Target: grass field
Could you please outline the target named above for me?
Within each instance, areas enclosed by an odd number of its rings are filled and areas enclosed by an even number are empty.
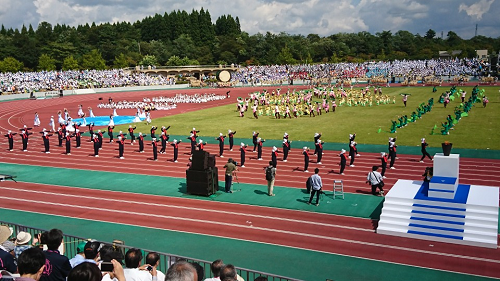
[[[214,139],[220,132],[227,134],[227,129],[236,130],[238,138],[251,138],[253,131],[259,131],[262,139],[281,139],[285,131],[289,134],[291,140],[311,141],[315,132],[323,133],[322,140],[326,142],[347,143],[349,138],[349,134],[355,132],[357,136],[356,141],[361,144],[387,144],[389,136],[398,137],[398,145],[419,146],[421,137],[425,137],[431,147],[439,147],[443,141],[451,141],[456,148],[487,149],[500,150],[500,126],[498,122],[500,115],[500,87],[481,87],[490,101],[485,109],[480,103],[475,104],[468,117],[463,117],[448,135],[440,135],[441,123],[445,121],[448,114],[453,116],[454,108],[461,102],[458,97],[446,107],[438,103],[439,95],[451,87],[438,87],[437,93],[432,93],[432,87],[394,87],[392,88],[383,88],[383,93],[396,98],[396,103],[369,107],[343,105],[338,107],[336,112],[314,117],[305,116],[295,119],[283,119],[277,120],[270,116],[261,116],[258,120],[254,119],[250,110],[246,114],[244,118],[240,118],[236,108],[236,99],[234,104],[152,120],[155,126],[171,126],[169,133],[175,135],[186,135],[194,127],[199,130],[204,141],[215,143]],[[432,96],[435,102],[433,109],[416,122],[398,130],[395,134],[390,133],[391,120],[396,120],[399,115],[406,115],[410,116],[420,103],[428,101]],[[408,106],[404,108],[400,93],[409,93]],[[138,125],[137,131],[148,132],[150,127],[143,123]],[[467,92],[467,99],[470,95],[472,87],[459,87]],[[435,124],[438,128],[432,136],[431,131]],[[116,128],[125,131],[127,126],[123,125]],[[380,127],[382,132],[377,133]]]

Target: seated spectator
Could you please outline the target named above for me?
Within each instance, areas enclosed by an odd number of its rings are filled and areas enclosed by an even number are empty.
[[[18,233],[15,241],[15,245],[16,245],[14,250],[17,259],[21,253],[25,250],[32,247],[32,245],[36,244],[39,240],[37,238],[33,239],[33,241],[31,245],[29,243],[32,237],[30,233],[22,231]]]
[[[165,274],[158,270],[158,268],[160,261],[160,256],[158,253],[154,252],[150,252],[146,257],[146,264],[147,264],[155,268],[156,268],[157,276],[158,280],[161,281],[165,280]]]
[[[165,281],[197,281],[198,279],[197,273],[195,268],[189,263],[186,261],[177,261],[169,268],[166,274]]]
[[[41,249],[37,248],[30,248],[23,251],[20,255],[18,259],[18,266],[20,277],[15,279],[21,281],[39,281],[43,272],[45,268],[46,257]]]
[[[151,281],[154,275],[156,279],[156,268],[153,268],[152,273],[146,271],[147,265],[141,266],[141,262],[143,257],[140,249],[133,248],[128,250],[125,256],[125,263],[126,267],[124,270],[125,279],[128,281]]]
[[[72,267],[72,268],[79,264],[85,260],[85,256],[84,249],[85,251],[85,246],[87,243],[87,241],[83,241],[78,244],[76,249],[77,253],[73,258],[69,260]]]
[[[0,248],[0,270],[5,270],[10,272],[11,273],[16,273],[17,271],[17,265],[16,265],[13,252],[8,251],[6,250],[10,250],[10,248],[7,244],[7,247]],[[3,226],[0,226],[0,244],[2,244],[7,241],[9,240],[7,239],[11,236],[11,232],[10,229],[6,226],[1,225]]]
[[[211,267],[211,271],[214,277],[205,279],[205,281],[219,281],[220,279],[220,272],[222,268],[224,265],[223,260],[219,259],[212,262],[210,269]]]
[[[49,231],[44,233],[43,233],[41,237],[42,243],[47,244],[47,249],[48,250],[44,251],[47,261],[46,262],[46,268],[43,273],[40,279],[42,281],[65,281],[71,269],[71,265],[68,258],[60,253],[58,249],[61,246],[63,238],[63,232],[58,229],[53,229]]]
[[[237,273],[235,268],[234,265],[230,264],[227,264],[222,267],[220,274],[220,281],[225,280],[244,281],[244,279],[240,277]]]
[[[76,261],[73,267],[75,267],[84,262],[87,262],[97,264],[97,262],[99,258],[99,250],[98,252],[101,243],[96,241],[92,242],[90,241],[85,244],[84,249],[84,253],[85,259],[82,260],[80,259]]]

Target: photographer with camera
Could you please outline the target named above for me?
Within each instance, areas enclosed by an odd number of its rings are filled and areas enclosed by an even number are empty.
[[[275,196],[275,194],[273,192],[274,185],[276,173],[276,169],[273,161],[269,161],[269,167],[268,165],[265,169],[266,178],[268,186],[268,195],[271,196]]]
[[[319,168],[315,168],[314,172],[316,173],[310,177],[309,182],[310,180],[311,190],[312,190],[310,198],[307,204],[310,205],[315,194],[316,194],[316,206],[319,206],[319,197],[322,191],[322,180],[320,176],[319,175]]]
[[[229,158],[227,163],[225,164],[224,168],[226,168],[225,175],[225,192],[228,193],[232,193],[231,189],[232,181],[233,174],[238,170],[236,166],[236,162],[231,158]]]
[[[372,171],[368,173],[366,183],[370,184],[372,188],[372,193],[373,195],[377,195],[376,189],[379,188],[380,190],[380,195],[384,197],[384,192],[383,188],[384,184],[382,175],[377,171],[379,167],[380,166],[372,166]]]

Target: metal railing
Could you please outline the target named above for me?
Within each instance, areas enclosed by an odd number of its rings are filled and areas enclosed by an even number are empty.
[[[160,261],[158,269],[166,274],[168,267],[179,260],[184,260],[197,263],[204,268],[205,278],[213,277],[210,267],[212,262],[188,257],[159,252],[153,250],[141,249],[145,252],[143,260],[143,265],[145,262],[145,256],[150,252],[157,252],[160,256]],[[252,281],[258,277],[262,276],[267,278],[270,281],[301,281],[301,280],[253,270],[239,267],[235,267],[239,276],[248,281]],[[64,251],[64,255],[71,259],[73,257],[77,254],[77,246],[80,242],[89,240],[90,239],[71,235],[65,234],[63,235]],[[13,235],[14,239],[20,231],[29,232],[34,238],[40,233],[47,231],[48,230],[26,226],[4,221],[0,221],[0,225],[5,225],[13,228]],[[115,242],[97,241],[106,244],[115,245],[122,249],[124,254],[125,254],[127,250],[135,247],[119,244]]]

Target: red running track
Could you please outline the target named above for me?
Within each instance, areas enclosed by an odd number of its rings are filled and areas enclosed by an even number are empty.
[[[178,198],[168,198],[156,196],[104,191],[98,191],[99,200],[106,200],[110,204],[104,204],[108,217],[102,217],[103,204],[97,205],[87,195],[84,189],[26,183],[13,189],[13,183],[1,183],[1,197],[17,199],[2,206],[6,208],[28,211],[46,210],[47,214],[93,219],[98,215],[104,221],[159,228],[169,224],[171,230],[182,231],[261,242],[398,263],[493,277],[500,277],[495,269],[500,261],[497,250],[477,248],[471,254],[470,247],[434,242],[431,249],[428,241],[374,235],[373,225],[377,223],[364,219],[298,211]],[[200,92],[204,90],[182,90],[161,92],[132,92],[97,95],[73,96],[57,99],[37,101],[15,101],[2,103],[0,111],[0,128],[16,130],[24,124],[30,125],[35,111],[39,112],[42,123],[63,107],[76,109],[78,104],[93,107],[96,115],[107,115],[111,110],[95,108],[98,96],[132,100],[138,100],[145,96],[173,95],[177,92]],[[147,153],[141,154],[136,151],[136,146],[125,146],[125,159],[117,159],[117,144],[105,143],[99,157],[100,171],[121,172],[163,176],[184,177],[189,151],[187,145],[182,145],[179,164],[171,161],[171,147],[167,147],[167,155],[160,154],[157,162],[147,160],[152,156],[151,148],[146,148]],[[86,137],[81,149],[72,148],[72,155],[63,155],[64,148],[56,147],[52,141],[51,154],[44,154],[41,137],[31,139],[28,153],[20,151],[16,142],[17,149],[9,153],[5,137],[0,144],[0,162],[91,170],[95,162],[91,145]],[[365,153],[356,160],[354,168],[347,168],[345,177],[338,175],[338,159],[336,152],[326,151],[321,165],[311,163],[309,170],[319,166],[326,173],[321,173],[326,186],[331,186],[333,179],[344,179],[345,192],[360,193],[369,193],[370,187],[364,183],[371,166],[379,163],[378,154]],[[471,159],[461,158],[460,182],[466,184],[496,185],[500,177],[500,161],[483,159]],[[292,149],[288,162],[279,162],[276,185],[303,188],[305,180],[310,174],[302,172],[303,160],[300,149]],[[387,170],[387,186],[391,186],[399,178],[421,179],[421,174],[428,163],[418,163],[419,156],[401,155],[396,162],[396,170]],[[257,161],[255,153],[249,152],[245,168],[241,168],[238,174],[240,182],[255,184],[265,184],[262,168],[266,165],[267,161]],[[175,110],[154,112],[153,117],[157,114],[172,114],[234,102],[229,100],[204,104],[181,105]],[[144,213],[137,213],[133,221],[126,215],[130,203],[139,206]],[[225,158],[219,158],[217,165],[221,168],[228,157],[239,159],[239,152],[224,151]],[[233,96],[245,95],[251,89],[232,89]],[[231,212],[232,216],[214,216],[214,212]],[[219,151],[217,145],[208,145],[207,150],[213,152]],[[270,159],[270,148],[264,148],[264,159]],[[68,198],[79,197],[79,204],[74,206]],[[81,197],[90,202],[80,204]],[[156,206],[151,211],[145,206]],[[209,90],[222,93],[227,90]],[[318,239],[303,239],[311,236]],[[220,168],[220,178],[224,174]]]

